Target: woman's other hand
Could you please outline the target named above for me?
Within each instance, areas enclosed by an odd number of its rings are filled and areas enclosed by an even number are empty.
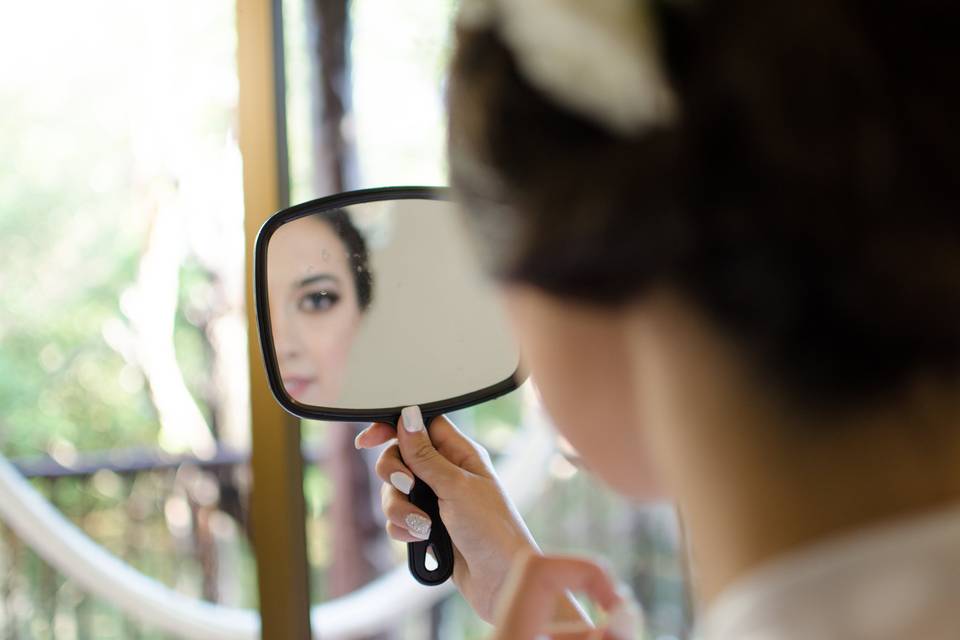
[[[376,472],[385,483],[382,489],[382,508],[387,517],[387,533],[400,542],[411,542],[424,539],[429,535],[429,519],[425,513],[409,502],[407,495],[412,487],[415,477],[429,485],[437,495],[440,515],[452,539],[455,554],[454,581],[467,600],[482,618],[491,622],[497,596],[517,554],[536,552],[537,548],[528,530],[498,481],[487,451],[465,436],[444,416],[432,420],[429,431],[423,428],[423,421],[418,408],[404,409],[398,429],[386,424],[376,422],[356,437],[357,448],[371,448],[398,439],[382,452],[376,466]]]
[[[606,571],[592,561],[571,557],[554,557],[529,554],[518,557],[504,585],[496,610],[495,621],[496,630],[490,640],[533,640],[546,637],[556,640],[634,640],[640,630],[642,618],[639,608],[629,593],[622,587],[618,587]],[[585,624],[556,623],[558,609],[566,605],[570,592],[582,593],[587,596],[606,613],[605,623],[598,628]]]

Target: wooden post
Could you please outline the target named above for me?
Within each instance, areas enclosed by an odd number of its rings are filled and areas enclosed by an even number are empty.
[[[252,532],[257,562],[263,640],[307,640],[310,636],[309,608],[310,604],[303,490],[301,445],[299,424],[284,413],[269,392],[257,338],[251,289],[247,305],[251,386],[253,493],[252,498]],[[258,229],[267,216],[286,204],[288,189],[286,164],[284,103],[282,87],[282,50],[279,0],[237,0],[239,99],[239,133],[243,164],[244,199],[248,281],[252,268],[252,247]]]

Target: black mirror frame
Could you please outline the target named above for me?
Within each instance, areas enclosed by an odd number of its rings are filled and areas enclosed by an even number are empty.
[[[289,222],[321,210],[340,208],[363,203],[387,200],[412,199],[452,201],[450,188],[441,187],[386,187],[351,191],[313,200],[284,209],[272,215],[261,227],[256,238],[254,253],[254,290],[259,341],[271,391],[279,404],[289,413],[302,419],[356,422],[386,422],[395,424],[403,407],[387,407],[367,410],[361,409],[341,409],[304,405],[290,398],[283,387],[273,342],[269,313],[266,278],[267,247],[272,236],[279,227]],[[425,419],[492,400],[516,389],[526,378],[522,362],[510,377],[488,387],[466,394],[419,406]]]

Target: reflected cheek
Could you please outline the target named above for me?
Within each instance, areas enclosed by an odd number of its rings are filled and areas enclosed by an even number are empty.
[[[346,369],[349,355],[357,328],[358,319],[354,314],[336,309],[326,314],[314,316],[309,333],[313,338],[308,346],[313,367],[318,375],[319,392],[329,402],[338,397],[340,384]]]
[[[329,318],[315,316],[306,318],[303,324],[303,331],[305,346],[314,369],[322,372],[328,369],[331,362],[330,353],[339,341],[339,332],[335,323],[331,323]]]

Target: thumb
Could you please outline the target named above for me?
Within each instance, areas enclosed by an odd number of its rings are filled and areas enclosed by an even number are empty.
[[[449,497],[453,489],[453,484],[461,478],[465,472],[447,459],[435,448],[425,427],[421,412],[418,406],[403,408],[397,431],[399,448],[404,462],[414,473],[430,487],[439,498]]]

